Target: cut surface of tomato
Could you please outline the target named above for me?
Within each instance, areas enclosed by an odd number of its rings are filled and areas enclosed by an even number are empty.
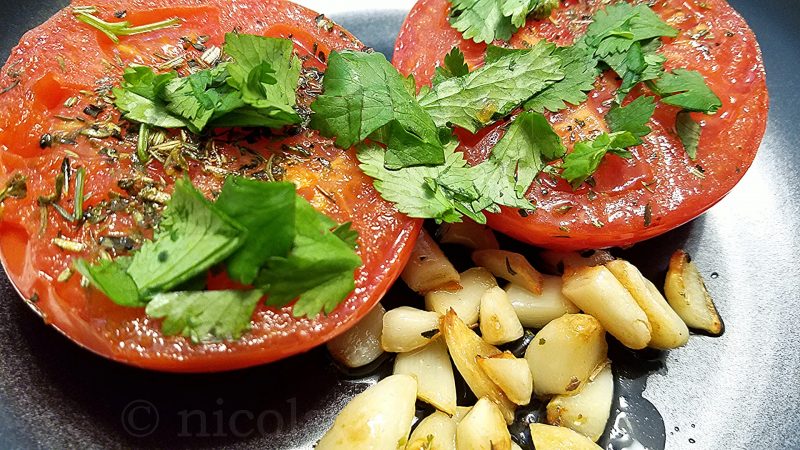
[[[406,218],[376,193],[369,178],[359,171],[354,151],[337,149],[332,141],[300,126],[270,133],[262,130],[218,130],[202,140],[172,132],[165,139],[178,141],[181,151],[168,151],[142,171],[133,164],[138,126],[126,124],[112,106],[102,100],[119,81],[124,67],[135,64],[167,69],[175,65],[186,71],[188,60],[201,65],[207,49],[223,46],[224,34],[231,31],[292,39],[303,64],[297,107],[308,108],[318,90],[329,51],[364,47],[350,33],[314,12],[284,0],[108,0],[91,2],[102,19],[114,22],[116,13],[137,26],[178,16],[181,26],[122,38],[117,45],[100,32],[76,20],[69,9],[61,11],[43,25],[25,34],[0,74],[0,89],[10,87],[0,98],[0,179],[4,183],[16,173],[27,177],[27,195],[22,199],[6,198],[0,218],[0,249],[6,272],[23,297],[50,324],[87,349],[120,362],[157,370],[194,372],[228,370],[269,362],[308,350],[346,330],[371,309],[399,275],[419,231],[420,221]],[[359,233],[358,250],[364,264],[356,273],[356,290],[332,314],[312,319],[293,317],[291,307],[276,309],[260,306],[255,313],[252,330],[237,341],[196,345],[182,337],[166,337],[160,332],[160,322],[147,317],[142,309],[119,307],[94,290],[82,286],[80,276],[70,272],[71,262],[77,256],[91,260],[116,251],[114,245],[152,236],[153,210],[129,199],[145,195],[141,189],[168,194],[175,179],[187,173],[195,185],[210,196],[219,191],[226,176],[233,173],[268,180],[294,181],[300,194],[339,223],[350,222]],[[67,220],[52,207],[41,207],[37,199],[53,194],[56,175],[63,170],[65,157],[73,174],[80,166],[86,170],[84,220],[80,225]],[[71,213],[75,194],[72,180],[58,204]],[[53,244],[56,237],[81,244],[69,251]],[[93,131],[120,129],[105,137],[87,129],[99,124]],[[85,109],[93,104],[103,111],[98,112]],[[223,282],[210,277],[210,287]]]
[[[632,149],[633,158],[629,161],[613,155],[607,155],[594,177],[594,186],[574,190],[563,181],[541,174],[526,196],[538,207],[534,212],[507,209],[489,216],[489,224],[494,228],[524,242],[555,249],[574,250],[629,245],[666,232],[695,218],[723,198],[741,178],[754,160],[766,127],[768,96],[761,53],[753,33],[742,18],[723,0],[664,0],[651,3],[653,11],[681,33],[675,39],[665,39],[661,51],[667,58],[666,69],[684,68],[700,72],[713,91],[722,99],[723,107],[714,115],[693,114],[693,118],[702,124],[702,135],[696,161],[689,158],[675,131],[676,108],[661,104],[649,124],[653,131],[643,144]],[[393,63],[405,75],[413,75],[419,84],[429,84],[436,66],[441,65],[446,54],[456,45],[461,49],[470,68],[481,66],[486,46],[463,39],[448,23],[449,5],[448,0],[419,0],[406,20],[397,43]],[[559,45],[568,45],[585,32],[590,17],[607,2],[592,0],[565,0],[549,19],[531,20],[513,36],[509,43],[512,47],[523,48],[544,39]],[[614,92],[621,82],[607,74],[599,79],[586,102],[547,116],[567,147],[605,130],[604,116],[611,106]],[[503,131],[496,124],[474,135],[460,131],[461,149],[473,164],[484,160]],[[632,93],[630,98],[650,93],[641,88]]]

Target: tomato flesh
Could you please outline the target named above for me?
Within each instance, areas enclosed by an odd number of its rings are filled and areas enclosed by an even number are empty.
[[[101,33],[74,19],[69,9],[60,12],[43,25],[26,34],[0,74],[0,88],[19,83],[0,97],[0,179],[6,181],[14,172],[26,175],[28,194],[23,200],[6,199],[0,218],[0,249],[6,272],[22,295],[45,320],[82,346],[114,360],[151,369],[194,372],[227,370],[265,363],[305,351],[343,332],[369,311],[399,275],[419,231],[420,221],[407,218],[378,196],[370,179],[358,170],[354,151],[337,149],[332,141],[302,127],[282,132],[252,134],[252,130],[221,131],[198,147],[198,157],[181,153],[150,163],[143,174],[130,159],[137,145],[112,107],[106,107],[96,120],[82,112],[95,98],[80,92],[102,90],[119,81],[123,68],[135,63],[155,67],[183,54],[198,60],[204,53],[181,41],[181,37],[195,43],[203,35],[203,46],[221,46],[226,32],[232,31],[293,39],[306,74],[323,68],[331,50],[363,48],[351,34],[309,10],[284,0],[157,0],[146,3],[109,0],[99,5],[101,18],[117,22],[112,13],[125,10],[129,21],[140,25],[179,16],[182,26],[123,38],[117,46]],[[356,291],[331,314],[313,319],[294,318],[289,307],[278,309],[259,306],[254,317],[252,330],[238,341],[196,345],[181,337],[164,337],[159,322],[146,317],[143,310],[117,306],[95,290],[82,287],[78,274],[67,278],[73,257],[96,259],[104,250],[99,241],[102,236],[152,236],[152,224],[147,224],[146,211],[123,209],[110,212],[97,223],[87,222],[79,226],[64,219],[49,206],[43,221],[37,199],[54,192],[54,181],[65,157],[70,157],[72,168],[86,168],[85,211],[108,209],[110,200],[128,197],[129,193],[119,185],[122,179],[148,179],[167,194],[175,177],[188,173],[194,184],[210,196],[219,190],[227,173],[293,181],[313,205],[341,223],[350,221],[360,234],[358,251],[365,264],[356,271]],[[78,133],[91,122],[105,121],[123,126],[119,138],[93,139]],[[52,240],[58,237],[85,244],[83,251],[69,253],[53,245]],[[312,88],[302,89],[297,104],[306,109],[313,100]],[[59,204],[72,212],[74,189],[72,183]],[[42,148],[39,141],[45,133],[60,137],[51,147]],[[222,286],[226,281],[211,278],[210,288]],[[76,105],[69,107],[71,97],[79,98]]]
[[[724,197],[742,177],[754,159],[766,127],[768,96],[762,59],[755,37],[743,19],[723,0],[665,0],[654,3],[653,10],[681,33],[674,39],[665,39],[661,52],[668,58],[666,69],[683,68],[699,71],[724,104],[716,115],[692,114],[703,126],[697,161],[688,157],[675,131],[676,108],[660,104],[649,125],[653,131],[642,144],[632,150],[634,158],[627,161],[613,155],[607,156],[594,176],[594,187],[574,190],[563,181],[541,174],[526,196],[538,207],[533,213],[507,209],[489,216],[489,224],[494,228],[524,242],[555,249],[572,250],[629,245],[666,232],[695,218]],[[448,23],[448,0],[420,0],[406,20],[397,43],[393,64],[405,75],[413,74],[419,83],[430,83],[435,67],[442,64],[445,55],[456,45],[463,51],[471,68],[481,66],[486,47],[464,39]],[[588,20],[605,2],[589,0],[566,0],[547,20],[530,20],[509,42],[513,47],[522,48],[543,39],[567,46],[586,30]],[[567,147],[606,130],[603,117],[608,111],[619,80],[607,74],[598,80],[586,103],[547,116]],[[461,130],[462,149],[473,164],[483,161],[502,132],[496,124],[473,136]],[[638,89],[629,98],[648,93],[643,89]]]

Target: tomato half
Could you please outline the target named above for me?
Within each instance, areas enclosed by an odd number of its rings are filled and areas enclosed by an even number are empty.
[[[643,144],[633,149],[634,159],[626,160],[614,155],[607,156],[594,177],[595,185],[574,191],[568,184],[543,174],[539,177],[526,196],[538,207],[533,213],[507,209],[489,217],[489,224],[496,229],[522,241],[545,247],[570,250],[629,245],[675,228],[698,216],[725,196],[742,177],[753,161],[766,127],[768,96],[762,59],[755,37],[743,19],[723,0],[662,0],[651,3],[654,11],[681,33],[676,39],[665,39],[661,52],[668,58],[666,69],[683,68],[699,71],[712,89],[722,100],[723,106],[716,115],[693,114],[694,118],[703,125],[697,160],[691,161],[675,133],[676,108],[660,104],[649,125],[653,130]],[[415,6],[403,26],[396,48],[393,63],[404,75],[413,74],[419,83],[430,83],[434,70],[455,45],[465,53],[467,63],[473,68],[482,64],[486,47],[463,39],[448,23],[449,4],[448,0],[421,0]],[[567,147],[607,129],[604,119],[620,81],[607,74],[599,80],[585,103],[548,116]],[[530,20],[510,41],[511,46],[521,48],[543,39],[567,46],[585,31],[590,16],[607,2],[587,0],[565,0],[551,17],[542,21]],[[503,131],[496,125],[473,135],[461,131],[462,149],[473,164],[483,160]],[[631,94],[630,99],[645,92],[641,89]]]
[[[234,31],[293,39],[304,68],[298,98],[300,108],[308,108],[320,89],[320,76],[331,50],[363,48],[361,43],[343,29],[309,10],[284,0],[201,0],[94,1],[103,20],[118,21],[114,13],[137,25],[179,16],[183,20],[179,27],[123,38],[117,46],[99,31],[77,21],[69,10],[61,11],[44,24],[25,35],[0,75],[0,89],[10,87],[0,98],[0,179],[3,183],[17,172],[27,177],[27,196],[23,199],[6,198],[0,220],[0,248],[7,273],[21,294],[45,320],[86,349],[124,363],[165,371],[219,371],[261,364],[308,350],[346,330],[375,305],[399,275],[419,231],[420,221],[408,219],[377,194],[370,179],[359,171],[354,152],[337,149],[332,141],[300,126],[280,131],[221,130],[200,141],[174,133],[165,137],[166,142],[179,141],[179,150],[167,150],[143,171],[131,162],[136,140],[113,107],[102,101],[128,64],[137,64],[188,71],[188,61],[202,65],[202,55],[213,46],[221,46],[226,32]],[[229,172],[265,179],[291,180],[297,184],[299,193],[340,223],[351,221],[360,235],[358,248],[364,264],[356,273],[356,291],[331,314],[313,320],[293,318],[290,307],[279,310],[262,306],[255,313],[252,330],[239,341],[196,345],[181,337],[164,337],[158,322],[146,317],[143,310],[119,307],[94,290],[81,286],[81,277],[68,271],[74,257],[96,259],[103,253],[115,254],[115,243],[123,245],[152,236],[151,212],[128,199],[144,195],[143,188],[169,193],[174,180],[185,173],[209,196],[218,191]],[[79,166],[86,169],[84,224],[71,223],[50,207],[42,208],[37,199],[54,193],[55,177],[67,157],[73,175]],[[112,136],[96,136],[89,125],[101,123],[121,126]],[[80,251],[65,251],[51,243],[58,237],[82,244]],[[71,212],[75,193],[72,182],[58,204]],[[101,106],[101,112],[85,110],[89,105]],[[226,281],[210,278],[212,286]]]

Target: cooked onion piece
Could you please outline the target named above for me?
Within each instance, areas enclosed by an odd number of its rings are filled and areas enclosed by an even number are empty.
[[[489,357],[500,354],[500,350],[484,341],[473,331],[451,310],[443,317],[441,330],[445,340],[452,359],[456,367],[472,391],[478,398],[487,397],[498,405],[507,423],[513,423],[515,406],[503,392],[488,376],[480,367],[477,362],[477,357]]]
[[[684,345],[688,342],[689,331],[686,325],[670,306],[655,286],[641,274],[639,270],[629,262],[622,260],[615,260],[605,265],[628,291],[645,313],[651,326],[651,340],[648,346],[661,349],[673,349]]]
[[[665,294],[670,305],[685,323],[692,328],[703,330],[713,335],[719,335],[723,332],[724,326],[711,297],[708,292],[702,277],[695,264],[691,262],[689,256],[686,252],[679,250],[671,257],[665,284]]]
[[[432,238],[423,229],[409,260],[401,276],[404,282],[414,291],[421,294],[437,289],[458,289],[460,279],[457,271]]]
[[[524,333],[523,328],[512,305],[511,304],[505,291],[499,287],[496,286],[487,290],[482,296],[480,306],[480,328],[483,339],[487,342],[494,345],[498,345],[514,341],[522,337]]]
[[[328,342],[327,347],[333,358],[345,366],[352,368],[362,367],[376,360],[383,352],[381,345],[381,336],[385,311],[382,305],[378,304],[363,319],[350,329],[341,335]]]
[[[456,434],[456,448],[460,450],[511,450],[511,439],[504,416],[497,404],[483,396],[458,424]]]
[[[437,312],[426,311],[407,306],[403,306],[387,311],[383,317],[383,325],[381,343],[383,350],[396,353],[407,352],[420,348],[430,342],[432,338],[438,334],[440,316]]]
[[[531,435],[534,446],[537,450],[602,450],[602,448],[583,435],[571,430],[572,429],[537,423],[530,424]]]
[[[579,309],[562,294],[562,277],[543,275],[542,293],[538,295],[514,283],[509,284],[506,288],[507,295],[521,323],[525,327],[540,329],[552,320],[567,314],[579,313]]]
[[[413,377],[406,375],[392,375],[379,382],[353,398],[338,415],[332,426],[319,442],[316,448],[320,450],[351,450],[355,448],[397,448],[398,444],[407,440],[414,417],[417,392],[417,382]]]
[[[551,425],[567,427],[587,437],[593,441],[597,441],[605,430],[610,414],[614,392],[614,387],[612,371],[609,364],[581,389],[577,394],[569,396],[561,395],[553,397],[547,406],[547,420]]]
[[[456,450],[456,430],[457,422],[452,418],[439,410],[421,420],[412,433],[404,450]]]
[[[454,223],[446,223],[440,226],[437,233],[440,242],[444,244],[455,244],[464,246],[475,250],[484,249],[499,249],[499,244],[493,232],[488,226],[479,224],[469,219],[464,219],[464,222]]]
[[[521,358],[517,358],[511,353],[506,352],[489,358],[478,357],[477,362],[481,368],[488,376],[506,395],[512,402],[518,405],[529,405],[533,390],[533,380],[530,368],[526,360]]]
[[[568,314],[552,321],[538,332],[528,347],[525,356],[532,374],[534,391],[538,396],[554,394],[575,394],[601,364],[604,364],[607,358],[607,344],[605,338],[605,331],[599,321],[590,315],[580,314]]]
[[[628,291],[606,267],[601,266],[583,267],[567,271],[564,275],[564,284],[562,290],[565,296],[583,311],[597,318],[606,330],[615,337],[624,345],[632,349],[641,349],[647,346],[651,338],[651,328],[647,316]]]
[[[614,258],[608,251],[602,250],[592,250],[584,252],[567,252],[548,250],[540,252],[539,256],[544,265],[544,268],[552,273],[562,274],[567,267],[577,268],[579,267],[604,265],[606,263],[614,260]]]
[[[519,285],[537,294],[542,293],[542,275],[534,268],[530,264],[524,256],[520,254],[501,250],[480,250],[473,252],[472,257],[474,263],[479,266],[487,268],[491,272],[497,277]]]
[[[460,274],[461,282],[461,288],[457,290],[435,290],[427,293],[425,297],[426,309],[444,315],[452,308],[456,313],[469,327],[478,323],[481,299],[485,291],[497,285],[496,279],[487,269],[479,267],[469,269]]]
[[[428,344],[414,351],[398,354],[395,360],[394,374],[404,374],[412,376],[418,381],[418,398],[447,413],[451,415],[455,413],[456,403],[456,388],[452,366],[445,342],[442,338],[437,338]]]

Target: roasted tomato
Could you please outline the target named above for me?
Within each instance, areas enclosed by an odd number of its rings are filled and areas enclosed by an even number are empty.
[[[519,240],[545,247],[569,250],[629,245],[668,231],[695,218],[724,197],[742,177],[753,161],[764,133],[767,119],[768,99],[763,63],[756,39],[744,20],[723,0],[664,0],[651,3],[654,11],[681,33],[674,39],[665,39],[661,52],[668,58],[666,69],[683,68],[699,71],[712,89],[722,100],[723,106],[716,115],[693,114],[703,125],[697,160],[689,159],[675,131],[676,108],[660,104],[649,125],[653,130],[643,144],[633,149],[634,158],[626,160],[614,155],[607,155],[594,177],[594,186],[573,190],[567,183],[541,175],[526,196],[538,207],[533,213],[507,209],[489,217],[489,225]],[[397,43],[393,62],[403,74],[413,74],[419,83],[429,83],[436,67],[456,45],[464,52],[468,66],[482,65],[485,45],[466,40],[448,24],[449,4],[447,0],[420,0],[406,20]],[[509,41],[512,46],[521,48],[543,39],[562,45],[569,45],[586,30],[591,15],[608,2],[593,0],[565,0],[549,19],[531,20]],[[599,80],[585,103],[548,116],[568,148],[578,141],[605,130],[604,116],[621,81],[608,74]],[[473,135],[462,133],[462,149],[473,164],[483,160],[502,132],[497,125]],[[632,93],[632,98],[645,92],[641,89]]]
[[[122,17],[137,26],[178,16],[181,26],[123,38],[117,45],[100,32],[76,20],[70,10],[61,11],[44,24],[26,34],[0,74],[0,179],[3,183],[20,175],[26,178],[27,194],[22,198],[6,197],[0,219],[0,248],[6,272],[18,290],[46,322],[92,352],[129,364],[165,371],[219,371],[265,363],[308,350],[346,330],[371,309],[400,274],[421,224],[400,214],[374,191],[371,180],[360,172],[353,152],[341,150],[313,131],[300,127],[279,131],[224,130],[199,140],[174,132],[163,139],[176,141],[143,171],[131,161],[136,147],[134,135],[109,102],[110,90],[130,63],[186,71],[190,64],[203,64],[205,53],[222,45],[225,33],[233,31],[292,39],[304,66],[297,101],[306,109],[320,91],[320,77],[331,50],[359,49],[363,46],[347,31],[314,12],[284,0],[164,0],[94,1],[102,18],[113,22]],[[255,313],[251,331],[238,341],[196,345],[181,337],[164,337],[157,322],[146,317],[143,310],[119,307],[94,290],[81,286],[80,276],[70,273],[72,258],[96,259],[102,252],[115,253],[151,235],[161,193],[169,193],[175,178],[187,173],[196,185],[210,196],[231,172],[268,180],[292,180],[298,187],[298,192],[339,223],[351,221],[360,235],[358,248],[364,264],[356,273],[356,291],[331,314],[313,319],[294,319],[290,307],[278,310],[262,306]],[[76,223],[67,220],[45,198],[54,193],[57,173],[75,173],[80,166],[86,170],[84,216]],[[58,205],[71,211],[76,192],[68,182]],[[56,237],[79,244],[65,246]]]

